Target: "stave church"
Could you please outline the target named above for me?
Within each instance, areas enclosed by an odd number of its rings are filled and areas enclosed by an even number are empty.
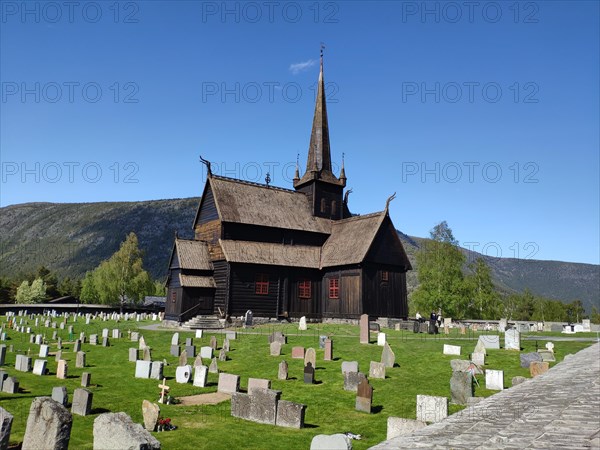
[[[362,313],[373,317],[406,318],[408,314],[406,275],[411,266],[388,212],[390,197],[383,211],[362,215],[351,214],[348,205],[348,192],[344,193],[347,181],[343,163],[338,177],[332,171],[322,52],[316,101],[305,172],[301,175],[297,166],[292,190],[212,174],[208,163],[208,173],[193,225],[194,239],[175,239],[168,267],[165,321],[180,324],[190,324],[198,317],[215,316],[219,318],[240,317],[250,309],[255,317],[282,318],[306,317],[316,320],[331,318],[357,319]]]

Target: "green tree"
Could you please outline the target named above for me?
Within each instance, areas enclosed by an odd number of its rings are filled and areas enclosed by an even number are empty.
[[[26,280],[23,281],[17,290],[16,299],[17,303],[23,303],[27,304],[32,303],[38,303],[43,302],[46,298],[46,288],[45,284],[41,278],[36,278],[31,284]]]
[[[585,316],[585,309],[582,302],[579,300],[574,300],[574,301],[566,305],[565,309],[566,315],[566,320],[572,323],[580,323]]]
[[[536,299],[527,287],[522,294],[518,296],[518,302],[515,309],[514,314],[514,320],[530,320],[535,310],[536,304]]]
[[[43,280],[46,287],[46,295],[48,299],[58,298],[61,295],[58,289],[58,280],[56,274],[52,272],[44,266],[40,266],[35,274],[35,278]]]
[[[80,297],[81,285],[79,281],[71,279],[70,277],[66,277],[61,280],[58,286],[58,291],[61,296],[67,296]]]
[[[497,318],[500,312],[499,296],[493,284],[492,280],[490,267],[486,264],[483,258],[477,258],[477,260],[469,265],[472,273],[465,277],[465,291],[469,299],[468,310],[468,317],[474,319],[493,319]]]
[[[143,252],[139,249],[137,236],[132,231],[121,245],[119,250],[112,255],[108,260],[103,261],[88,277],[87,273],[82,286],[82,300],[87,301],[94,299],[103,304],[120,304],[121,309],[126,302],[131,301],[138,304],[146,295],[150,295],[154,290],[154,285],[149,275],[143,268]]]
[[[166,294],[166,289],[165,284],[159,281],[154,281],[154,290],[152,295],[157,296],[165,296]]]
[[[0,277],[0,304],[13,303],[14,299],[12,292],[12,283],[10,279],[5,277]]]
[[[592,307],[592,312],[590,316],[590,319],[592,323],[596,324],[600,324],[600,310],[595,306]]]
[[[81,285],[80,299],[85,303],[99,303],[99,297],[98,293],[96,289],[96,284],[93,271],[87,271]]]
[[[418,270],[419,286],[412,295],[412,299],[416,307],[425,312],[441,309],[443,315],[456,318],[462,318],[466,316],[468,303],[466,299],[462,268],[465,262],[465,257],[458,246],[458,242],[454,237],[451,230],[444,220],[430,231],[431,240],[425,242],[416,255]]]

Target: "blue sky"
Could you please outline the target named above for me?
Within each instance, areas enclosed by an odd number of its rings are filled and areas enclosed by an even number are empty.
[[[69,7],[61,2],[1,2],[1,97],[0,136],[2,171],[0,206],[36,201],[59,202],[127,201],[200,196],[206,173],[198,160],[199,153],[213,162],[216,173],[262,182],[268,170],[275,185],[291,187],[292,168],[298,152],[304,169],[312,119],[320,42],[324,42],[332,157],[338,165],[344,152],[352,212],[366,213],[383,209],[387,196],[397,193],[390,212],[397,228],[410,235],[425,236],[438,221],[447,220],[461,244],[490,255],[599,263],[599,2],[480,2],[470,7],[462,2],[119,2],[81,2]]]

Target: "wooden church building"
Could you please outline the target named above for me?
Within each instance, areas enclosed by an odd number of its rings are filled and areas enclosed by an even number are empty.
[[[363,215],[351,215],[343,192],[347,182],[343,164],[338,178],[332,170],[322,59],[321,64],[306,170],[301,177],[297,166],[292,190],[214,175],[208,162],[208,175],[193,225],[194,240],[175,239],[168,269],[165,320],[181,323],[201,315],[216,315],[220,317],[242,316],[250,309],[258,317],[356,318],[365,313],[375,317],[407,318],[408,313],[406,275],[411,266],[388,212],[389,198],[384,211]]]

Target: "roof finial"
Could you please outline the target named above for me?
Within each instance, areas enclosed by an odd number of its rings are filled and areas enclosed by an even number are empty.
[[[343,203],[347,205],[348,204],[348,200],[349,196],[353,191],[352,187],[345,192]]]
[[[297,153],[297,158],[296,162],[295,173],[293,181],[296,182],[300,180],[299,167],[299,153]]]
[[[345,153],[342,153],[342,163],[340,173],[340,180],[346,180],[345,167]]]
[[[270,173],[268,171],[265,178],[266,187],[267,186],[268,188],[271,181]]]
[[[320,62],[321,72],[323,68],[323,57],[325,45],[322,41],[320,44]]]
[[[200,155],[199,157],[201,162],[206,165],[207,169],[208,177],[212,177],[211,164],[211,162],[205,159]]]
[[[396,192],[394,192],[386,201],[385,211],[387,215],[388,214],[389,206],[390,202],[395,199],[396,195]]]

